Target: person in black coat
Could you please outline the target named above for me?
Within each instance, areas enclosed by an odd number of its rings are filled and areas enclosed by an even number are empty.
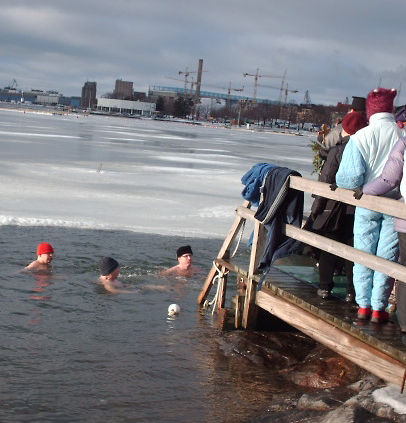
[[[305,228],[326,237],[348,245],[353,245],[354,207],[341,202],[316,196],[311,209],[311,214],[309,218],[309,224]],[[340,143],[330,149],[320,175],[319,181],[331,184],[335,184],[335,176],[338,170],[345,147],[351,135],[368,124],[363,113],[357,112],[352,112],[346,115],[342,123],[343,126]],[[333,275],[336,268],[342,259],[336,255],[320,250],[319,261],[319,272],[320,278],[319,287],[317,294],[322,298],[329,298],[334,285]],[[345,259],[344,263],[347,279],[348,280],[346,302],[354,302],[355,295],[352,278],[352,273],[353,263]]]

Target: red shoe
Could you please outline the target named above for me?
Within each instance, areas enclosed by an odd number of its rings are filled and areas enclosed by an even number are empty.
[[[371,320],[372,323],[384,323],[388,321],[389,320],[389,316],[387,312],[385,311],[373,310]]]
[[[369,319],[369,318],[371,314],[371,310],[368,306],[367,308],[359,307],[357,315],[357,318],[361,320],[365,320]]]

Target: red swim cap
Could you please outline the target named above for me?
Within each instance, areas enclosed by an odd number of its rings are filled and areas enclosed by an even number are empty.
[[[42,254],[50,253],[54,253],[54,249],[53,249],[52,245],[46,242],[42,242],[44,243],[40,243],[37,248],[37,254],[38,256]]]

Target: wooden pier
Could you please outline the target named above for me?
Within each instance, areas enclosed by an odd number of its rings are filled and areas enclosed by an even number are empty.
[[[273,266],[264,278],[258,271],[258,263],[262,255],[265,238],[265,227],[253,217],[255,213],[250,207],[250,203],[246,201],[236,209],[236,218],[228,234],[206,279],[198,299],[199,306],[203,306],[214,282],[217,284],[216,306],[219,314],[224,314],[228,280],[231,280],[230,274],[236,274],[234,290],[236,293],[233,306],[234,326],[249,329],[255,327],[258,307],[265,310],[365,369],[386,381],[400,386],[403,392],[406,375],[406,335],[402,334],[395,319],[383,324],[377,324],[357,319],[356,307],[337,298],[324,300],[317,296],[315,285],[302,280],[294,274],[281,270],[283,266]],[[390,275],[403,284],[406,279],[406,267],[397,263],[391,262],[305,230],[286,224],[284,229],[285,234],[302,242]],[[406,219],[406,206],[395,200],[365,195],[359,200],[354,199],[352,191],[343,189],[331,190],[327,184],[290,175],[289,189],[296,189]],[[231,257],[231,249],[246,222],[250,222],[254,233],[250,257],[247,267],[237,264]],[[262,277],[263,281],[261,289],[257,291],[257,286]]]

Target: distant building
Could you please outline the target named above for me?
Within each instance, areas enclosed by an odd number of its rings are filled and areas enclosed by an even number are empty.
[[[62,96],[58,93],[54,92],[43,92],[45,93],[38,94],[36,98],[36,102],[37,104],[48,105],[57,105],[59,102],[59,98]]]
[[[103,98],[97,98],[97,110],[108,113],[116,114],[129,115],[134,115],[151,116],[155,111],[156,107],[155,103],[151,103],[138,101],[121,100],[117,99]]]
[[[8,89],[7,87],[4,89],[0,89],[0,101],[18,103],[24,103],[22,102],[29,103],[35,103],[37,98],[37,93],[31,91],[25,92],[15,89]]]
[[[133,86],[133,82],[128,81],[116,80],[115,84],[115,88],[113,94],[113,99],[129,100],[133,100],[134,96]]]
[[[91,109],[96,107],[97,100],[96,99],[96,93],[97,83],[95,82],[91,82],[87,81],[82,88],[81,101],[80,105],[82,106],[80,107],[87,109],[87,108],[91,108]]]
[[[133,100],[137,100],[142,101],[146,99],[146,93],[144,92],[139,92],[134,91]]]
[[[59,105],[66,106],[74,108],[78,108],[81,107],[81,97],[75,96],[69,97],[61,96],[59,99]]]

